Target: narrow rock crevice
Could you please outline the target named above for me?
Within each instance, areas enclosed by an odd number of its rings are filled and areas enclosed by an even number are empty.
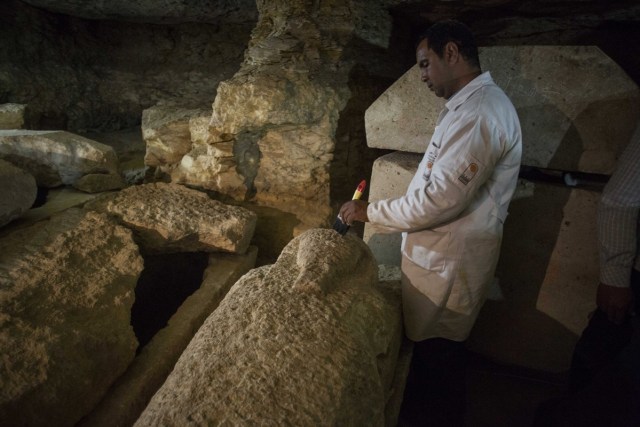
[[[132,307],[131,316],[131,323],[139,343],[138,354],[160,329],[166,326],[168,321],[184,301],[188,297],[199,288],[202,282],[203,274],[208,264],[208,254],[203,252],[181,253],[150,255],[144,255],[144,268],[137,283],[135,290],[135,301]]]

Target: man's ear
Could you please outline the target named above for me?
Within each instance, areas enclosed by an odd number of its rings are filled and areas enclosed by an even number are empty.
[[[444,49],[444,53],[443,55],[446,62],[452,65],[456,63],[458,61],[459,57],[459,52],[458,47],[454,42],[450,41],[445,45]]]

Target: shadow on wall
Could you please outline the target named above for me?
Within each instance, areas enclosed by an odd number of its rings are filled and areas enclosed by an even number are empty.
[[[559,372],[568,369],[571,357],[578,335],[568,327],[540,309],[541,290],[544,283],[548,303],[563,310],[566,317],[580,317],[584,308],[578,300],[548,301],[563,295],[575,295],[586,292],[598,279],[586,273],[571,283],[562,283],[568,274],[573,272],[576,265],[597,262],[597,256],[592,259],[577,259],[581,251],[572,251],[571,245],[582,245],[595,246],[595,237],[591,235],[579,239],[567,231],[568,227],[588,227],[594,223],[594,217],[585,224],[570,224],[567,217],[573,217],[570,202],[573,191],[584,191],[561,186],[537,183],[531,196],[513,200],[510,206],[510,214],[505,224],[501,255],[496,272],[504,299],[487,301],[480,314],[469,339],[469,345],[474,350],[504,362],[544,371]],[[585,150],[585,142],[575,124],[581,122],[577,119],[569,128],[549,164],[568,165],[578,171],[578,163]],[[569,248],[559,248],[558,243],[563,236],[563,243],[568,236]],[[584,312],[584,322],[586,326],[588,313]],[[576,283],[586,285],[576,289]],[[582,193],[591,198],[592,194]],[[595,208],[591,215],[595,216]]]
[[[335,147],[332,160],[329,165],[330,187],[330,200],[335,215],[344,201],[350,200],[357,185],[363,178],[370,182],[373,162],[379,157],[393,151],[368,148],[365,127],[365,112],[397,79],[401,77],[414,62],[414,54],[412,44],[404,26],[391,14],[394,23],[392,32],[389,36],[389,48],[384,49],[354,37],[345,49],[344,56],[356,62],[349,73],[348,86],[351,94],[346,105],[340,114],[335,134]],[[362,235],[363,226],[356,226],[354,231]],[[369,189],[361,198],[366,199]]]
[[[487,301],[480,313],[469,340],[470,346],[478,352],[518,365],[541,369],[547,366],[567,366],[566,356],[577,340],[577,336],[560,323],[537,309],[536,304],[541,286],[548,268],[563,217],[563,207],[568,200],[569,190],[545,186],[538,186],[533,197],[512,201],[510,209],[510,215],[505,224],[501,255],[496,274],[499,278],[504,301]]]

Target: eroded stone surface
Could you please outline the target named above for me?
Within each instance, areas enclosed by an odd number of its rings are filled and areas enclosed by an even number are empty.
[[[143,111],[142,118],[142,135],[146,144],[145,165],[154,167],[179,163],[183,156],[191,150],[191,139],[189,123],[191,118],[206,115],[210,117],[211,113],[204,110],[178,108],[174,106],[156,106]]]
[[[134,357],[137,341],[130,323],[130,313],[134,298],[134,288],[144,265],[129,230],[117,225],[98,213],[73,209],[0,238],[0,345],[3,355],[0,364],[0,417],[5,425],[28,425],[32,426],[73,425],[97,403],[111,384],[125,369]]]
[[[377,267],[365,244],[355,236],[342,237],[334,230],[312,229],[293,240],[284,250],[275,264],[254,269],[237,282],[215,312],[207,319],[181,357],[166,382],[153,398],[135,425],[182,424],[192,422],[203,424],[258,425],[266,423],[300,425],[384,425],[384,407],[389,394],[401,336],[401,320],[398,296],[377,285]]]
[[[10,163],[0,159],[0,227],[20,216],[30,208],[35,200],[37,195],[37,185],[34,177],[23,170],[15,166]]]
[[[616,158],[629,141],[640,115],[637,105],[640,101],[640,89],[616,63],[595,46],[494,46],[479,49],[482,68],[489,71],[497,84],[507,93],[517,110],[523,131],[523,165],[606,174],[613,172]],[[415,65],[368,109],[366,115],[367,140],[370,147],[393,149],[422,153],[431,136],[442,102],[421,82]]]
[[[118,159],[112,147],[100,143],[68,132],[60,131],[30,131],[0,130],[0,158],[3,158],[33,174],[39,186],[50,187],[55,187],[63,184],[72,185],[83,176],[89,174],[118,174]]]
[[[87,203],[86,208],[113,215],[120,223],[134,230],[138,242],[146,252],[189,252],[198,251],[211,252],[215,251],[244,253],[248,247],[255,228],[256,218],[254,213],[240,207],[227,205],[212,199],[205,193],[176,184],[155,183],[129,187],[115,194],[109,194]]]

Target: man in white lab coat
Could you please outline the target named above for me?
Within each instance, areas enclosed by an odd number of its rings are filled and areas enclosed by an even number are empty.
[[[469,28],[456,21],[445,21],[435,24],[422,36],[416,50],[416,59],[421,72],[421,78],[436,95],[447,100],[425,154],[404,196],[370,203],[356,200],[347,202],[341,207],[340,216],[344,222],[367,221],[403,233],[402,254],[402,289],[405,330],[408,338],[416,342],[412,370],[425,381],[420,388],[427,389],[419,405],[430,425],[439,425],[438,416],[442,425],[461,425],[464,405],[464,345],[494,277],[508,205],[516,187],[522,148],[520,124],[515,109],[506,95],[493,81],[489,73],[481,71],[476,44]],[[442,369],[447,364],[452,369]]]

